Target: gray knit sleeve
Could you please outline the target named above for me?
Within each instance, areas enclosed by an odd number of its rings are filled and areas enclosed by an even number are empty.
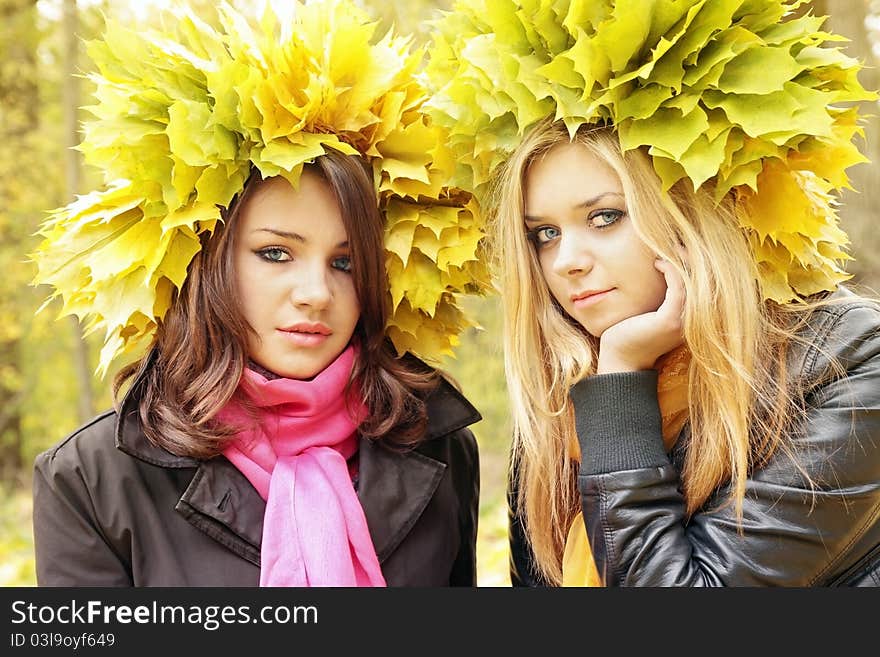
[[[657,398],[657,370],[611,373],[589,377],[572,386],[570,393],[574,408],[578,438],[582,455],[581,474],[599,474],[664,465],[669,462],[663,445],[660,413]]]

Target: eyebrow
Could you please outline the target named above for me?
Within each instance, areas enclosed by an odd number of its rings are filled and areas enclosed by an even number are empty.
[[[307,241],[305,237],[297,233],[285,231],[267,227],[263,227],[254,230],[253,232],[266,232],[276,236],[293,240],[302,243],[306,243]],[[349,245],[348,239],[337,244],[335,248],[347,248]]]
[[[621,199],[625,199],[624,194],[616,192],[605,192],[596,196],[595,196],[573,206],[572,209],[584,209],[596,206],[600,202],[607,197],[612,196],[617,197]],[[542,221],[545,219],[538,215],[529,215],[527,214],[523,216],[526,223],[532,223]]]

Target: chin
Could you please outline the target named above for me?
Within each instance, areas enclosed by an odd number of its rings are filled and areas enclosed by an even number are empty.
[[[329,363],[321,365],[301,365],[297,367],[290,368],[285,376],[290,379],[305,380],[309,380],[315,377],[326,368]]]
[[[583,324],[581,325],[587,333],[591,336],[597,339],[600,339],[609,326],[603,326],[600,328],[595,328],[595,326],[590,326]]]
[[[582,327],[591,335],[598,339],[609,329],[624,321],[642,314],[656,311],[657,307],[648,307],[644,309],[638,308],[595,316],[588,320],[582,321],[578,320]]]
[[[587,320],[573,316],[572,316],[581,327],[585,331],[591,336],[599,339],[605,331],[617,322],[601,321],[596,321],[595,319]]]
[[[313,378],[318,374],[325,369],[329,362],[325,364],[321,359],[308,358],[310,359],[296,358],[298,359],[279,359],[272,362],[272,367],[265,368],[281,377],[289,379],[300,380],[308,380]]]

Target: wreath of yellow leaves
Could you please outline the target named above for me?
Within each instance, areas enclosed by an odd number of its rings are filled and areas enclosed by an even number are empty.
[[[877,99],[856,80],[861,65],[835,48],[821,47],[846,38],[820,31],[824,17],[791,15],[805,0],[461,0],[436,23],[425,78],[433,94],[427,108],[435,122],[450,130],[449,144],[457,163],[454,183],[483,197],[493,171],[514,149],[529,126],[548,116],[563,121],[572,135],[583,124],[612,122],[624,151],[646,146],[665,188],[688,178],[695,189],[714,178],[718,198],[732,191],[737,197],[741,225],[748,235],[759,269],[764,297],[782,303],[832,288],[849,277],[842,268],[848,238],[838,225],[834,193],[850,185],[845,170],[853,164],[866,161],[852,141],[859,129],[857,107],[839,107],[835,104]]]
[[[252,166],[266,176],[283,176],[296,184],[304,164],[331,149],[364,157],[372,166],[386,226],[386,266],[394,314],[386,331],[400,353],[411,351],[430,360],[452,352],[462,329],[471,324],[459,307],[458,294],[484,292],[489,285],[481,254],[482,227],[472,196],[449,185],[454,166],[444,129],[432,123],[422,109],[427,96],[415,74],[425,52],[411,49],[410,39],[387,34],[376,39],[376,24],[348,0],[295,3],[292,20],[283,21],[270,5],[257,22],[225,4],[219,8],[220,28],[209,26],[181,4],[162,14],[162,30],[136,30],[108,20],[104,37],[87,45],[98,72],[90,76],[97,89],[80,148],[87,162],[102,169],[106,187],[55,211],[39,230],[44,239],[31,257],[39,268],[35,283],[48,284],[63,301],[62,315],[77,314],[90,332],[103,329],[106,334],[98,371],[103,374],[116,357],[141,349],[149,341],[186,278],[188,265],[200,248],[200,235],[214,230],[223,208],[241,191]]]

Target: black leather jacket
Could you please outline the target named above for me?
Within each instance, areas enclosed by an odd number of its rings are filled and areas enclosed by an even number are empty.
[[[723,487],[696,513],[687,519],[678,477],[688,440],[684,432],[671,455],[662,450],[655,371],[596,376],[574,385],[572,393],[582,453],[592,455],[582,462],[578,482],[586,528],[598,570],[608,586],[880,586],[880,307],[842,288],[833,295],[844,303],[815,312],[807,335],[812,345],[795,351],[791,367],[808,385],[806,417],[799,430],[791,431],[790,442],[797,465],[782,450],[749,477],[744,498],[742,532],[738,532],[733,506],[723,504],[730,489]],[[513,585],[543,585],[532,571],[531,556],[520,521],[511,510],[511,578]],[[846,371],[845,378],[833,377],[829,363],[833,357]],[[635,416],[646,402],[653,411]],[[515,505],[516,491],[509,489],[509,500]],[[802,468],[814,484],[812,488],[798,468]]]

